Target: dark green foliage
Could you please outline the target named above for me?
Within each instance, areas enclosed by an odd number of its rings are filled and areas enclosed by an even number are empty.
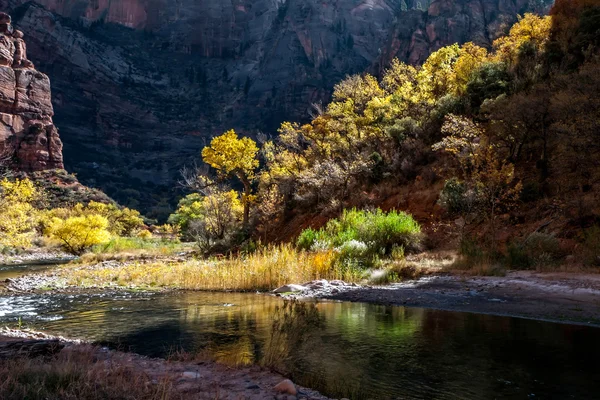
[[[589,265],[600,266],[600,226],[595,225],[590,228],[584,231],[584,250],[583,254],[585,263]]]
[[[473,188],[468,186],[457,178],[451,178],[445,182],[445,184],[440,194],[439,203],[451,214],[466,214],[475,211],[482,203],[482,197],[480,192],[477,188]]]
[[[538,182],[525,182],[523,186],[520,196],[521,201],[526,202],[532,202],[538,200],[542,197],[542,191]]]
[[[402,143],[405,139],[409,137],[414,137],[418,133],[420,129],[417,121],[410,117],[405,117],[400,119],[399,119],[392,125],[386,129],[386,133],[397,140],[398,143]]]
[[[511,79],[505,65],[502,63],[489,62],[484,64],[475,71],[473,73],[467,85],[466,94],[471,106],[475,109],[479,108],[485,99],[493,99],[501,95],[509,92],[510,82]]]
[[[508,249],[507,260],[508,268],[517,269],[543,268],[557,265],[564,255],[559,242],[554,236],[538,232],[535,232],[522,241],[517,241],[511,244]]]

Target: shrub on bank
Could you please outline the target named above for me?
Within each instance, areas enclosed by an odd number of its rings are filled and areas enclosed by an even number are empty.
[[[542,268],[547,267],[554,266],[560,262],[564,255],[559,242],[553,235],[536,232],[530,235],[522,241],[517,241],[513,243],[508,247],[507,262],[509,268],[516,269]]]
[[[45,234],[60,245],[66,251],[75,255],[80,255],[93,246],[110,241],[110,234],[107,229],[109,225],[108,221],[104,216],[94,214],[75,217],[70,217],[63,219],[55,217],[48,221],[45,231]]]
[[[407,213],[395,211],[384,212],[379,209],[372,211],[351,209],[344,211],[340,218],[330,220],[324,228],[317,230],[310,228],[304,230],[297,239],[297,245],[300,249],[313,250],[326,248],[333,249],[338,253],[338,259],[343,263],[353,262],[363,266],[373,266],[380,257],[388,258],[406,251],[413,251],[418,249],[422,238],[420,225]]]

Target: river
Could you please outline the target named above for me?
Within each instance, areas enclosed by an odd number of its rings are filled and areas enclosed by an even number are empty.
[[[165,357],[180,351],[198,353],[230,365],[266,364],[286,374],[299,384],[316,389],[329,396],[364,399],[600,399],[600,329],[589,327],[479,314],[357,303],[325,302],[285,304],[280,298],[259,294],[192,292],[149,293],[106,292],[101,294],[43,294],[0,297],[0,325],[22,325],[49,333],[90,340],[114,348],[133,351],[153,357]]]

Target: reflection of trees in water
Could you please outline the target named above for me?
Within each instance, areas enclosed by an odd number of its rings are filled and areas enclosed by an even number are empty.
[[[318,303],[283,302],[276,297],[231,293],[189,293],[179,294],[108,300],[96,297],[61,303],[65,319],[43,323],[47,329],[56,333],[105,341],[125,349],[130,347],[145,354],[159,356],[175,349],[204,354],[229,365],[258,363],[273,367],[304,386],[312,387],[334,397],[363,398],[484,398],[505,397],[524,398],[530,393],[536,393],[536,397],[565,398],[574,393],[583,398],[594,398],[594,388],[600,393],[600,370],[596,361],[600,355],[600,342],[595,329],[486,315],[353,303],[322,302]]]
[[[265,345],[264,352],[261,362],[262,365],[277,371],[283,374],[291,374],[294,362],[299,358],[300,353],[304,351],[304,345],[317,339],[320,332],[324,326],[324,319],[314,303],[307,303],[294,300],[285,300],[281,306],[276,306],[272,318],[272,322],[270,332]]]

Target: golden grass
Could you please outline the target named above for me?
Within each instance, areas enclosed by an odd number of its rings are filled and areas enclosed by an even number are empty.
[[[93,347],[81,346],[77,350],[63,351],[49,359],[37,359],[19,358],[0,361],[0,398],[8,400],[35,399],[96,400],[138,399],[143,400],[163,400],[175,398],[172,388],[172,383],[167,377],[153,384],[150,377],[144,372],[133,366],[123,362],[105,362],[99,359],[97,351]]]
[[[360,280],[362,276],[362,271],[336,266],[335,261],[336,254],[332,251],[316,252],[297,251],[290,243],[276,246],[268,246],[248,256],[234,256],[219,260],[190,260],[182,262],[161,262],[137,263],[115,267],[104,267],[100,266],[78,269],[64,269],[63,273],[69,284],[79,286],[125,286],[174,288],[192,290],[228,290],[243,291],[258,290],[265,291],[290,283],[301,283],[317,279],[339,279],[349,282]]]

